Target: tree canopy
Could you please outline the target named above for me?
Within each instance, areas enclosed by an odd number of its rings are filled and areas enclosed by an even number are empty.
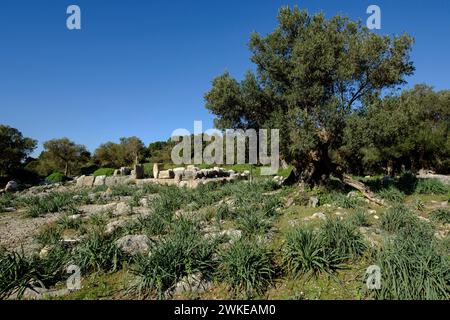
[[[219,76],[213,80],[211,90],[205,94],[206,106],[216,117],[215,124],[218,128],[267,128],[280,129],[281,140],[280,151],[285,159],[294,163],[303,173],[304,180],[315,183],[338,169],[339,150],[343,143],[343,137],[347,117],[367,99],[387,88],[393,88],[404,83],[405,76],[413,74],[414,68],[409,56],[413,40],[409,35],[404,35],[391,37],[378,35],[371,32],[359,22],[355,22],[345,17],[336,16],[327,20],[323,14],[310,15],[305,11],[285,7],[279,11],[277,28],[265,37],[257,33],[252,34],[249,45],[252,55],[251,60],[256,66],[256,73],[248,72],[243,80],[239,82],[226,73]]]
[[[9,126],[4,125],[0,125],[0,176],[6,176],[11,174],[21,166],[23,162],[37,146],[37,141],[31,138],[23,137],[22,133],[18,130]]]

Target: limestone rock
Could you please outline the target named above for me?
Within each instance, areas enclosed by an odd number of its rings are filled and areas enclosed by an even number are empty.
[[[76,179],[76,187],[83,187],[84,185],[84,180],[86,176],[84,175],[81,176]]]
[[[150,239],[145,235],[127,235],[122,237],[116,241],[118,248],[125,253],[130,255],[141,254],[147,254],[149,251],[149,247]]]
[[[158,178],[161,179],[172,179],[174,178],[174,174],[173,170],[169,169],[170,170],[164,170],[159,172]]]
[[[122,167],[118,170],[120,170],[120,175],[124,176],[129,175],[130,175],[131,172],[129,168],[127,167]]]
[[[95,177],[95,179],[93,185],[96,186],[101,186],[105,185],[106,176],[102,175],[104,176],[99,176]]]
[[[159,178],[159,172],[163,169],[163,165],[159,163],[155,163],[153,166],[153,178],[155,178],[155,179]]]
[[[93,176],[86,176],[83,180],[83,187],[92,187],[94,183],[95,177]]]
[[[319,198],[315,197],[310,197],[309,202],[310,207],[313,207],[314,208],[318,206],[319,202]]]
[[[113,213],[114,216],[120,216],[127,215],[131,213],[131,209],[130,205],[124,202],[121,202],[117,204],[116,208]]]
[[[13,180],[12,180],[8,182],[4,190],[7,192],[13,192],[17,191],[19,187],[17,182]]]

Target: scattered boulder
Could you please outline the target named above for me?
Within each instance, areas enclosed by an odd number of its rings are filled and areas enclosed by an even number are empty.
[[[18,190],[19,186],[17,182],[13,180],[12,180],[7,183],[5,188],[5,192],[14,192]]]
[[[121,251],[125,253],[130,255],[143,254],[148,254],[150,246],[149,247],[150,239],[145,235],[127,235],[122,237],[116,241],[116,244]]]
[[[76,179],[76,187],[83,187],[84,185],[84,180],[86,176],[84,175],[81,176]]]
[[[83,180],[83,187],[92,187],[94,183],[95,177],[93,176],[85,176]]]

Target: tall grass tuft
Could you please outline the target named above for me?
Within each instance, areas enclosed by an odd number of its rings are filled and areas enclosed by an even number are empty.
[[[76,204],[73,198],[73,194],[69,193],[53,192],[47,195],[43,196],[35,196],[27,198],[22,200],[25,205],[27,214],[30,217],[37,217],[45,214],[63,211],[67,211],[71,213],[76,213],[77,211]]]
[[[264,291],[272,282],[275,270],[270,251],[262,246],[258,246],[248,240],[242,239],[233,243],[230,248],[221,252],[219,259],[219,267],[217,273],[217,277],[229,285],[233,291],[235,295],[242,295],[247,298],[252,298],[263,293]]]
[[[418,194],[444,194],[448,192],[448,187],[446,186],[440,181],[436,179],[419,179],[415,192]]]
[[[437,222],[450,224],[450,209],[446,208],[440,208],[431,212],[430,215],[431,220]]]

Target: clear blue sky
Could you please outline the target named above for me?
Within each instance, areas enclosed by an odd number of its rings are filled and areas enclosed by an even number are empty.
[[[123,136],[138,136],[146,143],[157,140],[166,140],[175,128],[186,128],[193,131],[193,120],[204,120],[204,130],[212,127],[212,117],[204,107],[203,95],[210,87],[213,78],[226,70],[239,79],[251,67],[247,45],[250,33],[255,30],[265,35],[275,28],[277,9],[283,5],[296,5],[311,12],[324,11],[328,17],[340,12],[353,18],[367,19],[366,8],[371,4],[380,5],[382,12],[382,34],[398,34],[407,32],[416,38],[412,56],[416,67],[416,74],[409,79],[409,86],[424,82],[438,89],[450,89],[450,2],[446,0],[388,0],[384,1],[346,0],[283,1],[273,0],[180,0],[176,1],[136,0],[0,0],[0,123],[18,128],[25,135],[38,139],[40,143],[52,138],[66,137],[86,145],[92,152],[101,142],[116,141]],[[82,12],[82,31],[69,31],[66,27],[66,7],[71,4],[80,5]]]

